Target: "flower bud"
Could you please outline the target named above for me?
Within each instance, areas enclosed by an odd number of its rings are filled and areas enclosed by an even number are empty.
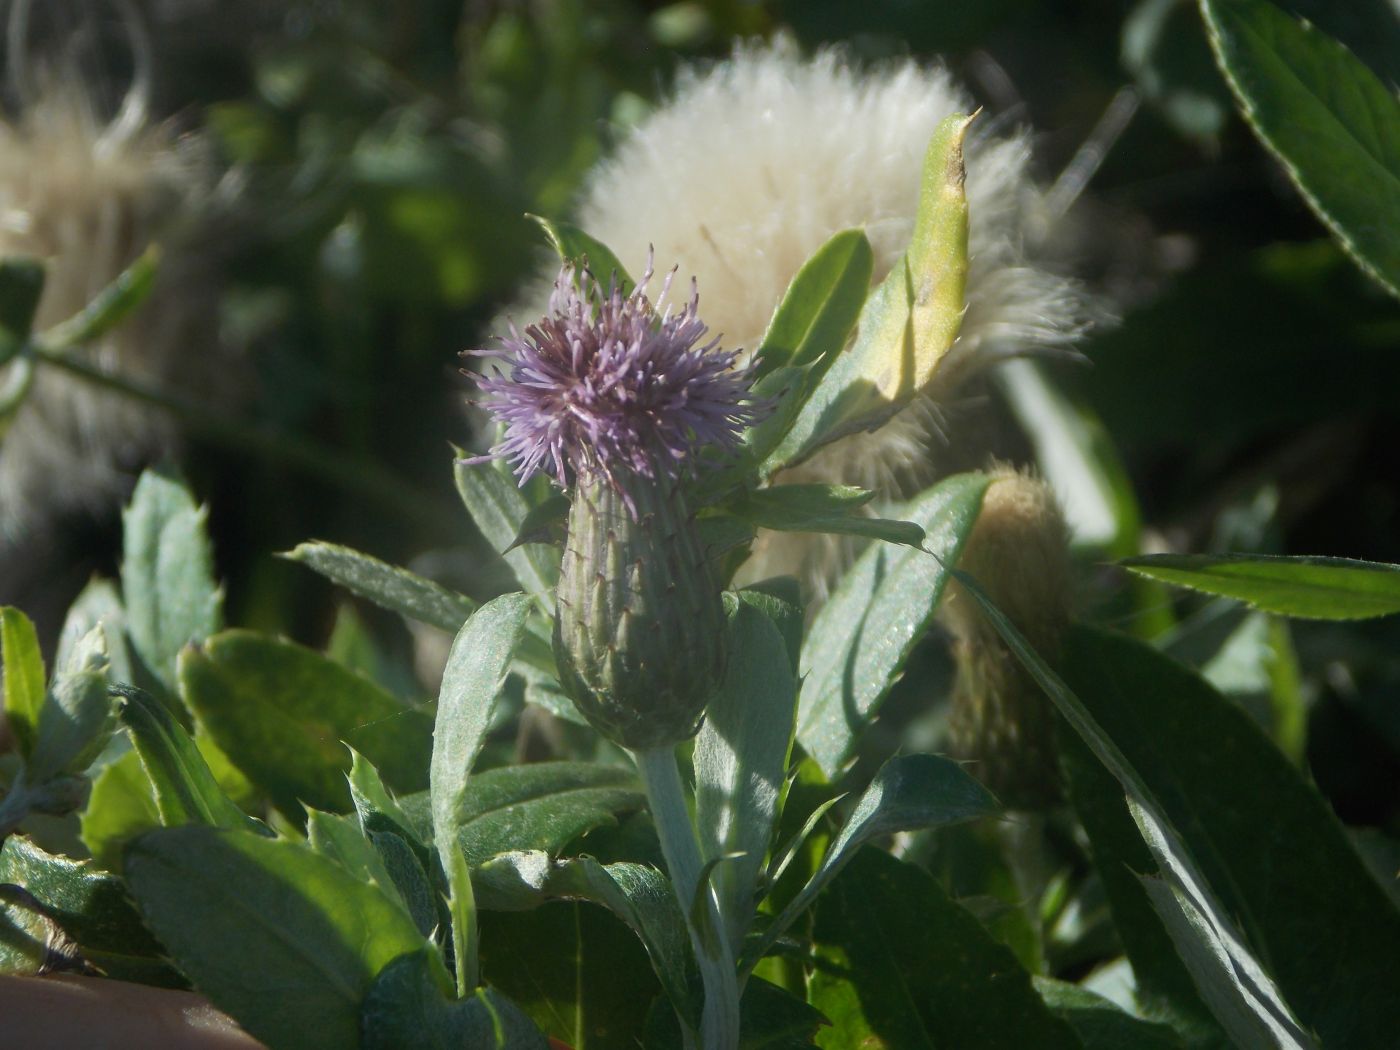
[[[972,773],[1011,808],[1044,809],[1060,797],[1052,705],[971,599],[953,582],[940,615],[954,636],[953,650],[957,671],[949,730],[951,753],[972,762]],[[1067,526],[1049,485],[1038,479],[1001,467],[985,494],[981,514],[959,560],[959,568],[971,575],[1043,658],[1054,664],[1071,614],[1071,575]]]
[[[722,677],[725,660],[725,623],[720,589],[679,485],[648,481],[619,488],[600,478],[581,479],[575,487],[558,590],[554,648],[563,686],[592,725],[614,742],[635,750],[671,744],[695,734],[708,699]]]

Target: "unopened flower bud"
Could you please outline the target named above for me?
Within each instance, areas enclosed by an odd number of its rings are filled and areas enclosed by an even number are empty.
[[[973,601],[955,583],[950,586],[941,617],[954,636],[953,648],[957,671],[950,727],[950,751],[972,762],[972,772],[1010,808],[1042,809],[1059,799],[1059,785],[1051,704]],[[999,469],[985,495],[981,514],[959,560],[959,568],[971,575],[1042,657],[1054,664],[1071,614],[1071,573],[1066,522],[1051,490],[1045,482],[1005,468]]]

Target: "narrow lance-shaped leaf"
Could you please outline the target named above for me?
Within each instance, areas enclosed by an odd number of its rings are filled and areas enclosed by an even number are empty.
[[[749,602],[731,598],[728,609],[730,643],[724,682],[707,707],[706,720],[695,740],[694,755],[696,816],[703,856],[708,862],[733,854],[735,859],[718,865],[713,874],[721,915],[735,951],[739,948],[753,914],[756,885],[774,828],[794,731],[797,685],[782,636],[769,617]]]
[[[962,144],[971,117],[959,115],[947,118],[937,127],[926,150],[919,201],[909,248],[865,303],[854,343],[837,357],[805,403],[783,441],[764,464],[765,476],[802,459],[820,445],[852,431],[879,425],[928,383],[960,332],[966,287],[968,218]]]
[[[921,526],[913,522],[866,516],[858,512],[876,496],[873,491],[852,486],[811,484],[787,484],[744,493],[724,506],[725,511],[755,526],[780,531],[819,532],[867,537],[918,547],[922,544],[925,534]]]
[[[221,790],[191,737],[162,704],[141,690],[127,687],[116,690],[120,700],[119,714],[150,781],[157,811],[163,825],[205,824],[216,827],[252,830],[267,834],[265,826],[239,809]]]
[[[432,581],[353,549],[330,543],[317,541],[303,543],[281,556],[304,565],[362,598],[407,617],[455,633],[477,607],[472,600]]]
[[[558,580],[561,554],[558,549],[537,544],[514,545],[532,506],[508,470],[494,462],[468,464],[459,460],[453,465],[458,493],[480,532],[492,549],[502,554],[517,580],[541,605],[551,612],[554,587]]]
[[[1342,45],[1284,12],[1268,0],[1201,0],[1201,7],[1219,63],[1248,121],[1271,152],[1278,158],[1307,202],[1364,270],[1395,295],[1400,296],[1400,194],[1400,97]]]
[[[1343,620],[1383,616],[1400,612],[1400,566],[1339,558],[1295,557],[1243,554],[1219,555],[1146,555],[1122,560],[1120,564],[1139,575],[1215,595],[1237,599],[1264,611],[1300,618]]]
[[[875,545],[861,555],[816,617],[803,648],[802,666],[805,674],[800,693],[798,740],[829,779],[837,774],[899,676],[912,649],[929,626],[948,578],[945,564],[956,560],[977,518],[989,479],[977,473],[952,476],[895,511],[926,530],[925,549],[937,555],[936,559],[922,550]]]
[[[475,933],[475,915],[470,878],[457,838],[469,773],[485,739],[515,649],[523,633],[530,600],[523,594],[504,595],[483,606],[465,623],[455,639],[445,668],[435,723],[430,776],[430,788],[435,842],[450,885],[458,995],[468,995],[477,984]]]
[[[830,363],[832,356],[842,348],[859,316],[868,291],[874,265],[873,249],[863,230],[853,229],[836,233],[807,260],[792,279],[755,353],[763,375],[781,366],[809,366]],[[809,374],[814,381],[822,374],[821,368]]]
[[[998,812],[998,804],[991,794],[952,760],[932,755],[907,755],[888,760],[864,792],[839,835],[831,843],[816,873],[757,941],[746,950],[741,968],[748,972],[800,914],[816,900],[819,894],[855,855],[861,846],[875,838],[902,830],[933,828],[980,818]]]
[[[967,574],[954,572],[1010,648],[1094,754],[1121,783],[1131,801],[1150,813],[1172,855],[1184,863],[1161,873],[1209,919],[1211,929],[1230,933],[1215,939],[1212,946],[1233,952],[1225,972],[1249,976],[1202,996],[1211,1006],[1214,993],[1228,994],[1232,1009],[1213,1009],[1216,1018],[1236,1042],[1243,1047],[1312,1047],[1312,1039],[1292,1017],[1291,1009],[1216,903],[1214,887],[1180,881],[1180,872],[1194,872],[1197,866],[1188,848],[1165,814],[1166,810],[1154,789],[1080,699],[1039,656],[1004,615],[996,608]],[[1192,975],[1201,981],[1205,971],[1195,970]],[[1123,640],[1150,654],[1150,648]]]

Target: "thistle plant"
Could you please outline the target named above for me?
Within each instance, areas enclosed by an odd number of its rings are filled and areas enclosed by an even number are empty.
[[[686,484],[737,451],[742,433],[772,407],[756,401],[751,391],[755,367],[737,367],[738,351],[721,350],[699,317],[697,285],[679,311],[666,304],[676,271],[668,273],[655,304],[645,294],[654,275],[651,263],[632,292],[624,294],[618,273],[606,291],[593,273],[566,261],[556,280],[549,315],[482,353],[504,362],[505,368],[479,381],[487,407],[505,432],[488,457],[508,459],[522,484],[541,471],[566,492],[570,502],[553,631],[553,650],[563,688],[589,722],[608,739],[635,752],[681,904],[705,902],[692,924],[693,941],[706,985],[705,1046],[719,1048],[738,1045],[738,994],[733,965],[723,938],[697,927],[717,922],[718,914],[699,880],[702,863],[681,790],[672,748],[698,731],[707,701],[720,685],[726,664],[726,622],[717,573],[685,494]]]

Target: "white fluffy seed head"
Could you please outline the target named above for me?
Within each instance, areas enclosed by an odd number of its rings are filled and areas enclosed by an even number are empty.
[[[925,148],[941,119],[977,108],[945,69],[904,61],[861,70],[832,50],[804,60],[791,44],[743,45],[725,62],[682,73],[671,100],[642,121],[587,181],[578,215],[579,225],[614,250],[626,267],[640,266],[650,247],[699,279],[705,317],[727,346],[754,349],[792,276],[815,250],[840,229],[863,227],[876,250],[876,280],[882,279],[903,251],[912,230]],[[1083,331],[1090,313],[1083,291],[1037,248],[1041,195],[1030,174],[1030,138],[1024,130],[998,134],[986,115],[973,123],[966,145],[971,257],[963,331],[927,394],[877,433],[843,439],[782,479],[862,484],[892,497],[910,494],[933,479],[927,449],[939,419],[935,400],[980,366],[1010,354],[1070,345]],[[743,575],[750,580],[783,573],[798,575],[818,601],[853,552],[849,544],[833,538],[764,533]]]
[[[80,353],[89,361],[130,378],[186,387],[195,375],[206,385],[218,374],[210,353],[215,328],[208,246],[194,243],[215,189],[206,152],[196,138],[178,138],[168,127],[145,125],[114,132],[94,112],[91,95],[77,75],[53,77],[14,120],[0,119],[0,256],[29,254],[46,262],[47,278],[35,321],[36,332],[76,314],[154,241],[164,249],[161,271],[150,299],[138,312]],[[120,496],[131,468],[159,453],[173,437],[169,422],[153,410],[41,364],[31,391],[0,441],[0,544],[23,537],[57,512],[74,509],[98,510]]]

